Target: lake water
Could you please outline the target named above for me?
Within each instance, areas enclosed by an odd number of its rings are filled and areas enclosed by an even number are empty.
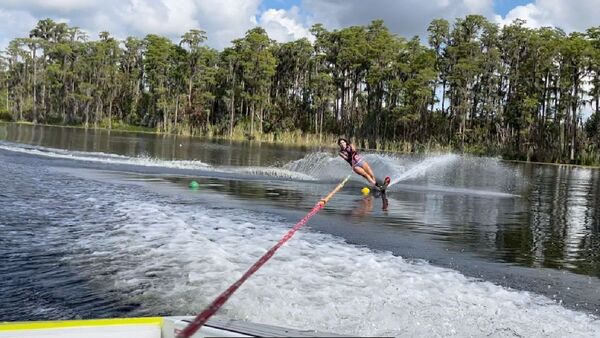
[[[365,182],[355,174],[342,191],[231,298],[219,315],[275,325],[356,335],[431,336],[600,336],[600,215],[600,183],[599,170],[551,165],[515,164],[493,159],[452,154],[414,155],[364,152],[376,175],[393,177],[386,197],[361,195]],[[197,313],[238,277],[352,170],[337,156],[333,139],[321,149],[99,130],[8,124],[0,124],[0,299],[0,321],[163,315],[187,315]],[[187,186],[192,179],[201,185],[196,191]]]

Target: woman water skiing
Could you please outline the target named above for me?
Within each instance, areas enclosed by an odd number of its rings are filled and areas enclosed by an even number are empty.
[[[343,138],[338,138],[338,145],[340,149],[339,155],[352,166],[353,171],[365,178],[367,181],[380,190],[385,190],[385,188],[389,182],[389,177],[386,177],[385,181],[383,186],[378,183],[368,163],[359,155],[354,146],[347,139]]]

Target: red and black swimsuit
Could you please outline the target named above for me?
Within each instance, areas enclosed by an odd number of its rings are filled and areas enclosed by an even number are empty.
[[[352,149],[350,145],[346,145],[348,146],[340,152],[344,153],[346,156],[345,161],[347,161],[353,168],[356,166],[362,167],[363,161],[362,157],[355,151]]]

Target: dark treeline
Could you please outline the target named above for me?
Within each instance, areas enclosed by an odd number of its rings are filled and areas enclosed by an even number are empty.
[[[286,43],[276,43],[260,28],[254,28],[220,52],[205,46],[206,34],[200,30],[191,30],[175,42],[157,35],[148,35],[142,39],[130,37],[121,42],[103,31],[97,40],[90,40],[80,29],[48,19],[41,20],[27,37],[12,39],[2,58],[1,75],[0,115],[5,119],[57,124],[113,127],[124,124],[154,128],[161,132],[265,139],[265,135],[280,135],[300,131],[317,139],[330,134],[350,136],[362,147],[415,151],[444,148],[527,160],[592,164],[600,162],[600,26],[569,34],[555,28],[529,29],[519,20],[501,28],[476,14],[457,20],[452,24],[445,20],[434,20],[428,27],[428,47],[417,38],[407,39],[390,33],[382,21],[330,31],[318,24],[310,28],[315,42],[304,39]],[[591,117],[583,119],[584,112],[591,112]]]

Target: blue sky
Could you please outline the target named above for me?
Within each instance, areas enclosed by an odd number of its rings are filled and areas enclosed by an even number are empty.
[[[271,38],[283,42],[310,36],[309,27],[316,23],[323,23],[327,29],[336,29],[353,25],[364,25],[376,19],[383,19],[392,32],[405,37],[426,36],[426,28],[432,19],[445,18],[452,22],[456,18],[472,14],[480,14],[501,25],[509,23],[518,18],[526,20],[529,27],[556,26],[568,31],[583,31],[590,27],[599,25],[600,11],[599,0],[346,0],[0,0],[0,49],[5,48],[11,39],[27,36],[38,20],[48,17],[85,30],[92,39],[97,38],[98,32],[106,30],[118,38],[133,36],[142,37],[149,33],[163,35],[177,41],[182,34],[195,27],[207,31],[209,46],[219,49],[228,46],[232,40],[243,36],[248,29],[258,25],[264,27]]]
[[[496,12],[497,13],[503,16],[507,15],[509,11],[518,6],[522,6],[535,1],[527,0],[495,0],[494,3],[494,8]]]
[[[288,9],[292,7],[292,6],[296,6],[301,7],[301,1],[299,0],[264,0],[262,4],[262,8],[265,9],[273,8],[278,9]]]

